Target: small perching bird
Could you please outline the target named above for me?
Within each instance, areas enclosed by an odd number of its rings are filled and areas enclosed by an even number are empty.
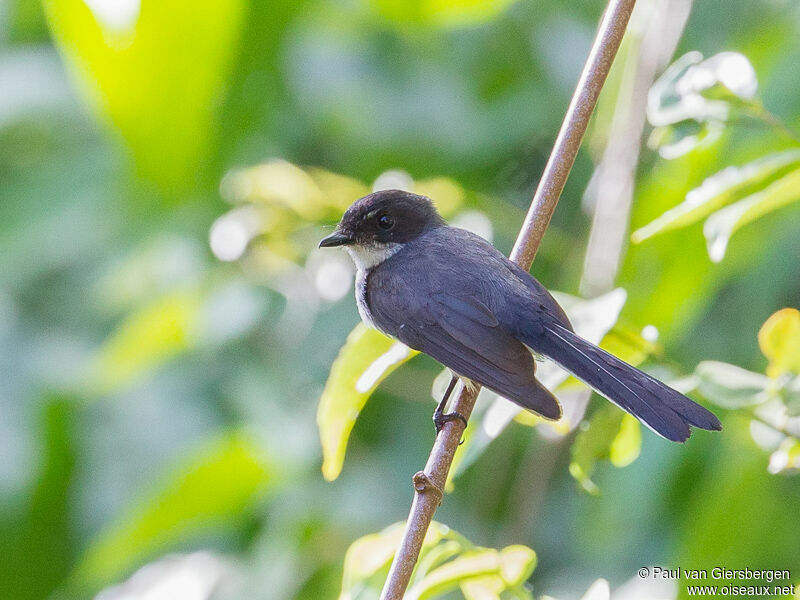
[[[680,393],[575,334],[565,312],[539,282],[478,235],[447,225],[427,197],[399,190],[385,190],[360,198],[345,212],[335,231],[320,242],[320,247],[344,246],[357,266],[356,297],[360,317],[367,324],[417,350],[430,355],[462,378],[479,384],[547,419],[559,419],[562,411],[554,395],[536,379],[532,351],[549,358],[665,438],[682,442],[690,436],[690,425],[707,430],[721,430],[721,424],[715,415]],[[465,419],[457,413],[443,414],[454,379],[433,417],[438,431],[447,420]]]

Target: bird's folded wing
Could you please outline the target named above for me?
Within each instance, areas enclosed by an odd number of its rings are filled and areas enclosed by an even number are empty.
[[[381,329],[413,348],[429,355],[458,374],[473,380],[518,403],[551,418],[561,415],[557,403],[534,378],[535,365],[530,351],[499,324],[492,312],[480,299],[472,295],[442,292],[433,288],[425,277],[416,278],[412,286],[400,277],[375,273],[381,279],[370,283],[381,293],[369,293],[367,300],[374,321]]]

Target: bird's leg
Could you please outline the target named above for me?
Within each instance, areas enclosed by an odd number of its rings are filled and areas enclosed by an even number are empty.
[[[453,375],[447,388],[433,415],[433,420],[435,427],[437,437],[445,423],[455,420],[462,420],[466,429],[467,423],[467,419],[461,414],[457,412],[444,413],[449,398],[458,380],[457,376]]]

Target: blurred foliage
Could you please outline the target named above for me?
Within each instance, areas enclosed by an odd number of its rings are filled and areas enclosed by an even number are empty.
[[[329,482],[337,478],[343,465],[347,441],[358,416],[371,394],[382,380],[398,367],[418,353],[361,323],[349,335],[347,341],[333,365],[319,404],[317,416],[323,454],[322,473]]]
[[[704,61],[697,51],[686,55],[673,64],[652,87],[648,99],[648,119],[655,128],[651,135],[651,143],[666,158],[676,158],[702,143],[710,144],[723,132],[725,122],[742,115],[760,120],[764,124],[775,127],[790,138],[795,146],[800,145],[800,137],[766,110],[761,100],[755,97],[757,86],[755,72],[746,57],[732,52],[720,53]],[[687,193],[684,202],[666,212],[650,223],[634,231],[631,237],[636,244],[664,231],[687,226],[707,217],[703,230],[711,260],[717,262],[723,260],[731,235],[744,225],[800,198],[800,150],[789,150],[758,158],[740,167],[728,167],[704,180],[700,186]]]
[[[423,464],[432,440],[430,393],[441,394],[441,366],[423,356],[398,366],[375,361],[392,347],[380,335],[366,331],[352,363],[335,358],[359,319],[351,296],[353,268],[345,254],[315,248],[351,200],[377,187],[404,187],[432,196],[449,220],[511,248],[604,6],[604,2],[333,1],[190,3],[180,0],[12,0],[0,6],[0,409],[0,598],[183,598],[334,598],[351,584],[373,597],[393,546],[383,543],[380,564],[352,558],[353,541],[405,516],[410,495],[408,477]],[[696,435],[683,447],[671,447],[546,364],[537,366],[569,410],[569,423],[543,424],[485,392],[458,457],[457,480],[437,516],[480,544],[476,546],[444,527],[415,583],[419,596],[530,597],[531,551],[537,549],[536,597],[641,599],[685,597],[685,581],[665,589],[632,587],[643,564],[784,568],[800,574],[800,553],[794,533],[800,487],[798,466],[797,311],[800,296],[798,174],[800,9],[784,0],[706,0],[694,3],[674,58],[658,66],[638,163],[630,214],[620,215],[638,243],[623,249],[615,291],[587,300],[559,295],[576,321],[581,310],[603,346],[719,407],[726,428],[721,435]],[[631,59],[616,65],[595,120],[589,151],[580,155],[534,267],[549,288],[577,293],[594,207],[579,201],[609,136],[615,107],[630,105]],[[632,29],[651,20],[656,0],[639,0]],[[527,565],[510,578],[502,573],[503,556]],[[684,27],[668,9],[660,27]],[[632,58],[644,46],[627,40],[622,52]],[[321,450],[315,414],[327,436]]]
[[[406,596],[411,599],[422,600],[438,597],[458,589],[465,600],[479,600],[484,598],[533,599],[525,584],[535,568],[537,559],[535,552],[526,546],[514,545],[497,550],[476,546],[461,535],[434,520],[428,530]],[[365,536],[355,541],[349,548],[345,557],[343,581],[340,600],[354,600],[379,597],[383,583],[388,573],[392,558],[401,540],[405,523],[401,522],[390,526],[378,533]]]
[[[714,361],[702,361],[695,370],[696,386],[699,393],[715,404],[726,409],[747,409],[752,418],[750,429],[752,437],[763,449],[771,451],[768,469],[770,473],[793,472],[800,470],[800,311],[793,308],[785,308],[775,313],[763,324],[758,334],[759,347],[769,362],[764,376],[731,364]]]

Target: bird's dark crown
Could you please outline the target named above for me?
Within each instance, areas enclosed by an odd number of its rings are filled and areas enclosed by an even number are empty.
[[[350,238],[342,244],[353,244],[372,245],[408,242],[430,229],[444,225],[445,223],[429,198],[401,190],[385,190],[373,193],[356,201],[348,208],[337,227],[337,233]]]

